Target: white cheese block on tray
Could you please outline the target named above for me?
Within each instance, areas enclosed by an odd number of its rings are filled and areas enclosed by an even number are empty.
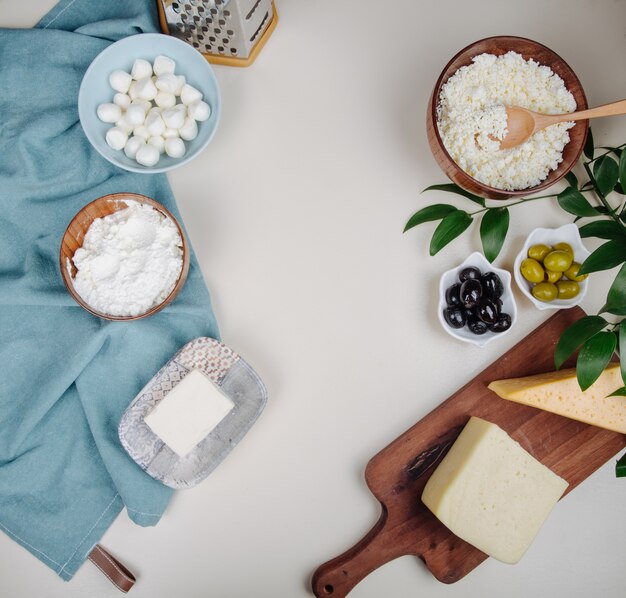
[[[472,416],[456,441],[428,481],[423,492],[422,500],[438,519],[456,535],[485,553],[503,562],[512,564],[518,562],[530,545],[553,507],[566,490],[568,483],[533,457],[496,425]]]
[[[222,393],[214,383],[199,370],[191,370],[155,407],[144,419],[153,432],[180,457],[184,457],[219,424],[234,407],[233,401]]]
[[[619,364],[609,365],[592,386],[583,392],[578,385],[575,369],[569,369],[526,377],[493,381],[488,387],[502,398],[545,410],[562,416],[621,433],[626,433],[626,397],[608,395],[625,385],[621,376]]]

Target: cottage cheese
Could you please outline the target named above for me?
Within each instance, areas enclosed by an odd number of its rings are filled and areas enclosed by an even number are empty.
[[[166,299],[176,284],[183,265],[182,239],[174,222],[150,206],[129,200],[123,200],[127,207],[103,218],[96,218],[86,232],[82,247],[77,249],[72,259],[77,271],[73,280],[74,288],[84,301],[96,311],[113,316],[135,316],[143,314]]]
[[[519,106],[539,113],[552,114],[572,112],[576,109],[575,99],[565,86],[563,80],[548,67],[531,60],[526,61],[520,54],[509,52],[501,56],[482,54],[474,57],[471,65],[461,67],[442,87],[437,108],[438,129],[446,150],[457,164],[472,177],[489,186],[506,190],[525,189],[539,184],[562,160],[563,149],[570,140],[568,130],[576,124],[572,122],[555,124],[537,133],[524,143],[508,150],[499,150],[499,142],[506,133],[506,117],[505,106]]]

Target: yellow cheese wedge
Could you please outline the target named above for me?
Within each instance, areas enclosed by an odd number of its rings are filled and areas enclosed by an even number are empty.
[[[615,364],[608,367],[591,387],[583,392],[578,385],[575,369],[569,369],[521,378],[516,378],[494,381],[487,387],[502,398],[545,410],[559,415],[617,432],[626,433],[626,397],[609,397],[611,393],[624,385],[620,372],[619,364]]]
[[[485,553],[505,563],[516,563],[528,548],[551,510],[567,488],[568,483],[538,461],[496,425],[472,416],[452,447],[428,481],[422,495],[422,501],[444,525],[456,535]]]

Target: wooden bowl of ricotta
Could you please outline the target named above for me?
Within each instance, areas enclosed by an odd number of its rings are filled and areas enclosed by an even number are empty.
[[[181,226],[171,212],[158,202],[146,196],[133,193],[115,193],[98,198],[85,206],[76,214],[68,226],[63,236],[60,251],[60,269],[63,281],[69,293],[80,306],[93,315],[107,320],[118,321],[131,321],[147,317],[161,310],[173,301],[184,285],[188,274],[190,259],[190,249]],[[182,242],[182,265],[175,285],[164,300],[137,315],[113,315],[99,311],[85,301],[77,291],[74,284],[74,278],[77,273],[77,269],[73,261],[74,255],[78,249],[82,247],[87,232],[94,221],[125,209],[130,205],[127,201],[149,206],[171,221],[175,226]]]
[[[455,183],[470,192],[485,198],[503,200],[533,194],[549,187],[561,179],[574,167],[581,155],[587,137],[589,125],[588,120],[577,121],[574,127],[569,130],[570,141],[565,145],[562,155],[562,160],[556,169],[550,171],[547,177],[537,185],[523,189],[509,190],[493,187],[483,183],[466,173],[454,160],[445,148],[438,126],[437,106],[439,102],[443,85],[462,67],[472,64],[472,59],[481,54],[490,54],[500,56],[511,51],[518,53],[527,61],[531,59],[540,64],[548,67],[563,80],[566,88],[573,96],[576,102],[576,110],[583,110],[589,108],[582,85],[571,67],[557,54],[542,44],[529,39],[512,36],[497,36],[480,40],[464,48],[453,57],[444,68],[435,85],[429,101],[427,116],[427,136],[431,150],[436,161],[447,176]]]

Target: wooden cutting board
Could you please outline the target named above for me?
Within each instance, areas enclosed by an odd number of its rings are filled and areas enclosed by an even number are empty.
[[[362,540],[343,554],[320,566],[312,578],[312,588],[317,597],[343,598],[361,580],[380,566],[403,555],[414,555],[420,558],[437,579],[445,583],[455,583],[486,559],[487,555],[455,536],[437,520],[421,501],[422,491],[431,473],[473,414],[500,426],[536,458],[569,482],[569,492],[626,446],[626,435],[608,431],[536,409],[501,399],[486,387],[493,380],[530,375],[554,370],[553,355],[555,345],[560,335],[566,328],[585,314],[579,307],[558,312],[373,458],[367,466],[365,473],[366,483],[381,504],[382,512],[379,521]]]

